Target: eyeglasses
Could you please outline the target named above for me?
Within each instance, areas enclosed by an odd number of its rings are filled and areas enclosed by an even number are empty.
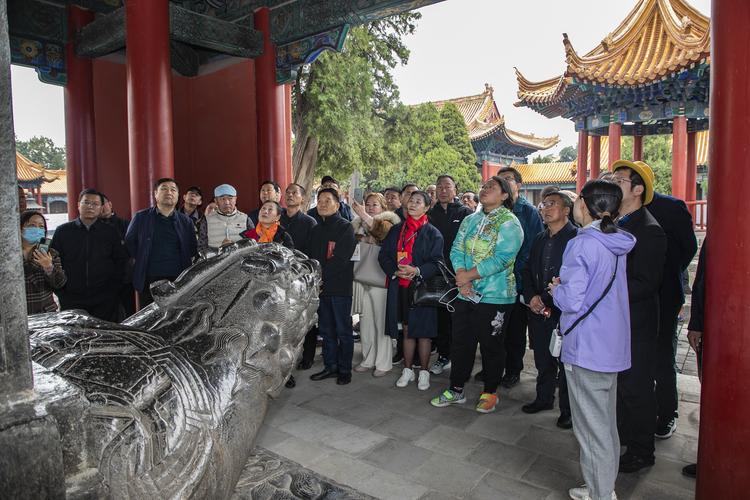
[[[485,184],[487,185],[483,185],[481,189],[484,190],[488,191],[491,190],[497,190],[501,189],[499,185],[491,184]]]
[[[622,184],[626,182],[628,182],[632,183],[633,182],[629,179],[624,178],[622,177],[616,176],[614,177],[613,178],[613,182],[614,182],[621,185]]]
[[[553,208],[559,206],[560,206],[560,204],[556,202],[546,202],[548,203],[543,203],[541,204],[543,209],[548,208]]]
[[[84,201],[86,200],[80,202],[80,204],[84,206],[88,206],[92,208],[97,208],[101,206],[102,205],[98,202],[96,202]]]

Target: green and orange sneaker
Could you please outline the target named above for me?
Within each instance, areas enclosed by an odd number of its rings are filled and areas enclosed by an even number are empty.
[[[480,395],[479,401],[476,408],[477,411],[483,413],[489,413],[495,410],[495,405],[496,407],[498,397],[497,394],[483,392]]]

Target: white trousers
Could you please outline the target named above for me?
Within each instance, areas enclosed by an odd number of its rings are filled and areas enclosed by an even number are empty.
[[[390,336],[385,335],[385,321],[387,297],[387,289],[365,286],[360,321],[360,328],[361,344],[363,359],[362,366],[370,368],[374,367],[379,370],[387,371],[392,369],[392,344]]]

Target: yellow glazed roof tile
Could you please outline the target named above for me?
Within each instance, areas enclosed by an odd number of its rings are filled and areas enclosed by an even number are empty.
[[[49,171],[47,172],[57,174],[57,178],[50,182],[45,182],[41,184],[41,193],[46,195],[59,194],[67,194],[67,174],[66,170],[59,170],[55,171]]]
[[[17,171],[17,179],[23,181],[44,180],[42,181],[51,182],[57,178],[57,171],[51,171],[46,169],[42,166],[33,162],[24,156],[17,152],[16,151]]]

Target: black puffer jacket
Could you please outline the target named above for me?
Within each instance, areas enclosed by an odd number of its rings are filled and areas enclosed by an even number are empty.
[[[464,218],[473,213],[470,209],[456,202],[449,203],[445,209],[439,201],[435,206],[428,211],[428,221],[439,230],[444,240],[443,255],[446,263],[453,271],[450,259],[450,252],[454,241],[457,235],[460,225]]]

